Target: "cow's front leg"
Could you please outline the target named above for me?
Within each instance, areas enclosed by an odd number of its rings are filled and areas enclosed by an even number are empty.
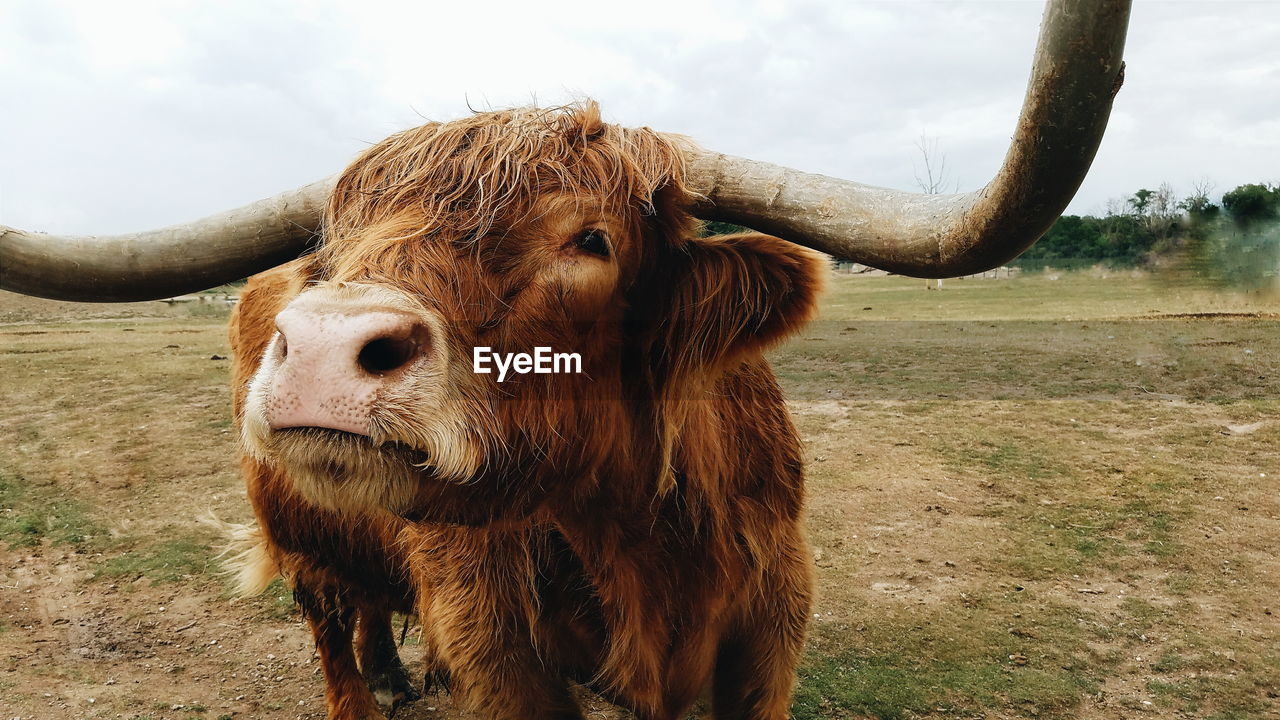
[[[295,584],[294,596],[312,631],[326,685],[326,702],[329,720],[382,720],[384,716],[358,668],[352,644],[356,609],[344,603],[339,592],[331,588],[312,588],[302,584]]]
[[[415,701],[421,697],[400,658],[391,623],[391,611],[381,607],[361,607],[359,611],[356,645],[362,674],[379,705],[391,712],[403,704]]]
[[[750,594],[751,599],[721,643],[717,655],[713,683],[713,708],[715,720],[785,720],[790,717],[789,709],[796,671],[805,636],[812,598],[812,580],[809,568],[810,552],[805,542],[797,536],[790,539],[788,546],[779,549],[763,582],[769,591]]]
[[[566,680],[551,669],[535,648],[531,627],[538,614],[528,532],[448,526],[417,526],[409,539],[411,567],[419,590],[420,614],[431,645],[449,672],[450,691],[461,707],[486,720],[582,720],[582,716]]]

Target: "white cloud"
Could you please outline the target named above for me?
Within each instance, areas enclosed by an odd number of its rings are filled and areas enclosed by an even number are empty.
[[[985,182],[1003,156],[1025,85],[1040,14],[1039,2],[870,3],[656,0],[642,4],[491,2],[454,3],[116,2],[0,1],[0,187],[0,223],[60,232],[110,232],[153,227],[234,206],[335,172],[367,143],[427,118],[447,120],[479,107],[596,97],[610,120],[689,134],[708,147],[880,185],[913,189],[920,133],[936,137],[951,175],[966,190]],[[1273,44],[1280,27],[1280,3],[1137,3],[1130,28],[1127,77],[1108,136],[1072,210],[1101,211],[1106,199],[1169,181],[1182,190],[1206,176],[1222,191],[1242,182],[1280,179],[1276,150],[1280,112],[1280,61]]]

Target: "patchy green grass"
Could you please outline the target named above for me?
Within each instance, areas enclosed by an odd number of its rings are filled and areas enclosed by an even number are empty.
[[[985,599],[953,610],[876,619],[875,629],[864,626],[852,634],[841,628],[827,629],[814,638],[802,667],[793,709],[796,720],[836,717],[871,717],[890,720],[933,714],[979,716],[984,708],[1003,707],[1037,717],[1067,717],[1084,694],[1097,692],[1098,680],[1092,677],[1085,632],[1075,627],[1069,610],[1010,597],[1008,593],[990,593]]]
[[[211,552],[207,543],[190,538],[183,538],[160,542],[143,548],[127,551],[109,558],[100,564],[95,573],[95,577],[129,580],[147,578],[153,583],[172,583],[188,580],[193,576],[208,573],[212,568]]]
[[[1209,294],[1202,288],[1169,288],[1139,278],[1074,276],[947,282],[941,293],[902,278],[837,278],[819,321],[772,355],[810,453],[811,528],[819,548],[820,610],[801,675],[793,713],[800,718],[959,716],[1073,717],[1089,706],[1108,716],[1132,710],[1161,713],[1194,707],[1199,716],[1252,716],[1276,710],[1280,673],[1272,659],[1278,635],[1267,595],[1279,591],[1274,551],[1280,506],[1274,499],[1280,435],[1280,332],[1275,299]],[[937,642],[941,626],[964,642]],[[1225,317],[1177,317],[1202,312],[1244,314]]]
[[[1253,294],[1220,292],[1208,286],[1195,284],[1170,284],[1143,273],[1124,271],[1022,274],[1009,278],[973,278],[946,280],[942,291],[925,291],[923,280],[898,277],[836,276],[830,284],[823,304],[824,316],[845,320],[1012,321],[1034,320],[1073,321],[1108,318],[1196,313],[1276,312],[1280,305],[1276,298]]]
[[[987,482],[1012,501],[990,508],[990,515],[1003,518],[1018,542],[1018,552],[1006,559],[1007,565],[1029,579],[1078,574],[1095,565],[1115,569],[1115,559],[1135,552],[1165,558],[1175,558],[1183,548],[1172,528],[1192,511],[1178,490],[1186,490],[1188,481],[1179,467],[1162,460],[1146,461],[1141,468],[1124,469],[1110,464],[1099,466],[1083,463],[1079,446],[1054,433],[1027,435],[1018,428],[994,426],[983,430],[962,429],[935,443],[933,449],[950,470]]]
[[[0,472],[0,542],[5,542],[10,549],[37,546],[44,542],[57,546],[69,546],[78,550],[86,550],[105,539],[105,531],[92,520],[88,508],[78,501],[60,496],[56,488],[34,485],[20,477]]]

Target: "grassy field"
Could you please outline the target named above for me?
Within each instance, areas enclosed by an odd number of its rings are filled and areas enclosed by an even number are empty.
[[[811,528],[820,593],[793,711],[796,718],[1031,717],[1137,717],[1255,718],[1280,714],[1280,450],[1280,300],[1155,283],[1141,276],[1076,274],[948,281],[941,292],[902,277],[834,277],[821,318],[773,356],[808,451]],[[75,306],[0,295],[0,617],[0,718],[323,718],[322,687],[308,638],[281,587],[248,602],[226,598],[211,550],[217,539],[195,519],[209,509],[232,521],[249,515],[235,467],[228,395],[224,307],[218,304]],[[455,718],[447,697],[430,696],[399,718]],[[591,717],[613,716],[593,700]],[[404,655],[415,658],[412,628]]]

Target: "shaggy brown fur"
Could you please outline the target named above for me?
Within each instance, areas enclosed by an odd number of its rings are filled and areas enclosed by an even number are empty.
[[[785,719],[810,603],[809,552],[802,527],[803,481],[800,445],[762,351],[794,331],[814,313],[823,264],[817,255],[762,234],[699,239],[688,206],[679,141],[644,129],[625,129],[602,123],[594,103],[569,108],[501,111],[407,131],[374,146],[343,173],[329,202],[322,250],[258,284],[264,301],[241,309],[238,385],[244,387],[271,338],[270,315],[300,293],[395,295],[436,327],[431,359],[444,369],[406,371],[405,388],[434,388],[429,396],[388,391],[367,439],[327,432],[269,431],[253,395],[244,409],[250,483],[271,488],[258,512],[274,544],[331,568],[364,551],[296,533],[301,512],[322,512],[289,499],[284,514],[271,509],[293,492],[334,509],[323,523],[359,522],[387,555],[374,588],[408,565],[430,647],[451,675],[455,696],[484,717],[517,720],[582,717],[567,691],[570,678],[589,683],[646,720],[675,720],[709,687],[717,718]],[[495,376],[471,373],[471,349],[484,344],[499,352],[528,352],[539,345],[582,354],[584,374]],[[350,520],[341,509],[362,507],[369,497],[395,497],[400,520]],[[342,575],[338,567],[333,585],[358,594],[371,578]],[[253,386],[265,388],[275,365],[268,351]],[[607,235],[607,252],[583,242],[591,232]],[[373,493],[379,482],[405,491]]]

